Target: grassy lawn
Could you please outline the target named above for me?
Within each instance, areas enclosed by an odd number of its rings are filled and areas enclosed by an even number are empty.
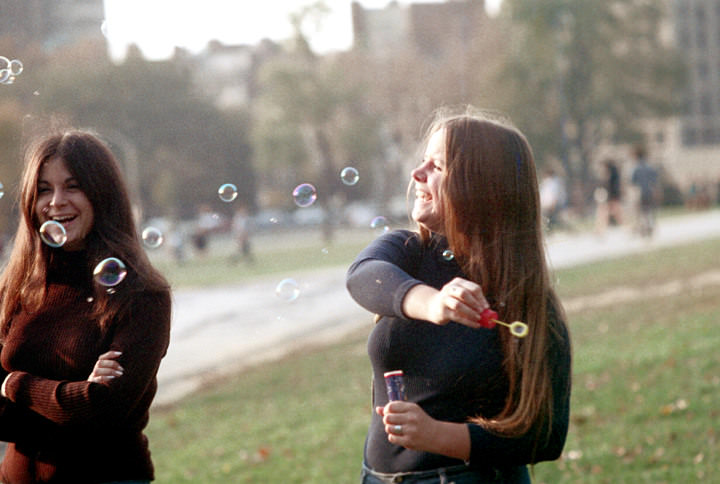
[[[694,287],[682,283],[677,294],[648,295],[639,300],[575,310],[568,314],[574,347],[574,384],[571,426],[563,459],[534,466],[534,483],[675,483],[712,481],[720,470],[720,351],[720,333],[715,326],[720,318],[720,284]],[[369,395],[370,369],[364,346],[370,327],[329,347],[316,347],[209,384],[200,392],[171,407],[154,408],[148,431],[159,483],[357,483],[370,407]],[[720,241],[711,241],[558,271],[558,289],[564,301],[624,287],[647,288],[672,280],[686,281],[698,274],[720,268]]]

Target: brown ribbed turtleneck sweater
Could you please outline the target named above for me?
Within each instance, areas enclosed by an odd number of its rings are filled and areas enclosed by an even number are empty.
[[[9,442],[0,470],[0,480],[7,484],[24,484],[53,482],[94,483],[119,480],[152,480],[154,476],[147,439],[142,432],[148,421],[150,405],[157,389],[156,374],[169,342],[170,316],[170,296],[168,291],[158,293],[138,292],[131,299],[130,307],[104,329],[91,316],[91,283],[83,253],[62,253],[61,264],[50,273],[46,303],[40,310],[32,314],[22,311],[13,318],[8,335],[0,348],[0,382],[10,373],[6,386],[7,399],[0,397],[0,439]],[[86,382],[99,355],[110,350],[122,351],[120,361],[125,373],[108,384]],[[117,291],[131,289],[118,286]]]

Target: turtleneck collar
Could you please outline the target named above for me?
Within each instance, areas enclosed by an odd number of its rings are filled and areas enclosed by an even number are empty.
[[[86,251],[67,251],[59,249],[55,249],[51,256],[48,274],[48,283],[62,283],[77,286],[86,286],[90,284],[91,278],[90,270],[88,266],[88,260]]]

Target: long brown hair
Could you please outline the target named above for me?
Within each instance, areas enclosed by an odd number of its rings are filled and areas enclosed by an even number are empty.
[[[509,392],[503,411],[491,418],[478,417],[472,420],[488,429],[504,435],[515,436],[526,433],[532,428],[550,430],[553,397],[549,356],[553,340],[566,333],[554,325],[564,325],[564,313],[552,287],[545,259],[536,169],[531,149],[525,137],[507,121],[465,108],[460,114],[439,110],[427,131],[427,137],[440,130],[445,132],[446,175],[440,190],[444,209],[444,231],[450,246],[465,276],[481,285],[490,304],[504,322],[522,321],[529,325],[529,335],[521,339],[511,336],[508,331],[500,331],[505,358],[504,367],[508,380]],[[420,231],[423,240],[429,240],[429,231],[421,226]],[[548,311],[554,312],[555,317],[548,317]]]
[[[100,261],[108,257],[116,257],[126,265],[128,272],[126,279],[111,297],[102,285],[94,289],[94,313],[103,326],[123,309],[136,290],[169,291],[169,286],[165,279],[151,264],[142,246],[133,216],[132,207],[124,179],[115,157],[107,145],[95,134],[88,131],[70,130],[49,134],[32,140],[26,149],[19,198],[20,219],[8,263],[0,278],[0,340],[6,336],[12,316],[21,309],[34,312],[40,308],[46,298],[47,272],[53,258],[59,249],[52,249],[41,241],[38,231],[40,225],[35,213],[38,177],[43,164],[55,157],[62,159],[93,207],[93,225],[86,238],[87,270],[89,275]]]

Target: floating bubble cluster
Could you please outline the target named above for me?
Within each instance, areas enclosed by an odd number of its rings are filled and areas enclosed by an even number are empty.
[[[111,288],[123,281],[127,274],[127,270],[125,264],[120,260],[111,256],[98,263],[93,272],[94,280],[100,285]]]
[[[142,232],[142,239],[145,246],[149,248],[153,249],[157,248],[161,246],[164,240],[164,236],[160,230],[154,227],[146,227]]]
[[[317,199],[317,192],[315,187],[311,184],[307,183],[304,183],[297,186],[293,191],[293,197],[296,205],[303,208],[311,206]]]
[[[67,240],[67,232],[61,223],[50,219],[42,224],[39,230],[41,240],[47,245],[54,248],[58,248],[64,245]]]
[[[346,185],[351,186],[357,184],[359,180],[359,175],[358,170],[353,167],[345,167],[341,172],[340,177],[342,182]]]
[[[16,59],[11,60],[4,56],[0,56],[0,84],[8,85],[14,83],[16,77],[20,75],[24,69],[23,63],[20,60]]]
[[[300,293],[300,289],[298,284],[293,278],[287,278],[280,281],[276,287],[276,295],[283,300],[289,302],[293,301],[298,298]]]
[[[238,194],[237,187],[233,184],[227,183],[220,186],[218,190],[218,195],[220,199],[224,202],[228,203],[233,201],[237,198]]]

